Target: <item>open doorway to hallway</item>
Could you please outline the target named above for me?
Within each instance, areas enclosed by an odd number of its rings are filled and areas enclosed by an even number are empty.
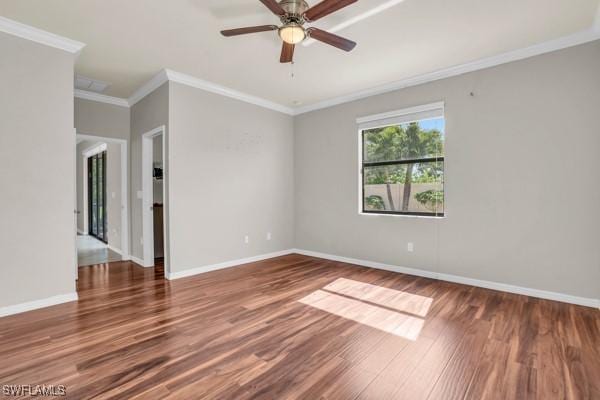
[[[165,275],[169,271],[168,263],[167,216],[166,197],[168,182],[166,153],[165,134],[165,127],[161,126],[142,135],[142,156],[143,216],[143,262],[145,267],[164,266]]]
[[[164,262],[164,201],[163,197],[164,189],[164,177],[163,173],[164,169],[163,160],[163,134],[152,137],[153,143],[153,163],[152,167],[153,183],[153,212],[154,254],[155,264]]]
[[[127,192],[126,172],[127,162],[126,156],[127,152],[125,141],[77,134],[76,152],[76,183],[77,205],[77,252],[78,266],[83,266],[100,264],[128,259],[128,231],[126,214]]]

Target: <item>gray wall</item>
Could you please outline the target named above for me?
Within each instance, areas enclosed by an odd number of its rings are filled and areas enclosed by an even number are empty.
[[[107,172],[106,181],[107,203],[107,214],[108,244],[112,247],[120,250],[122,246],[121,236],[121,144],[107,143]],[[77,208],[80,212],[77,219],[77,227],[79,231],[84,231],[84,216],[83,179],[84,181],[83,170],[84,158],[82,152],[91,147],[103,143],[96,141],[84,141],[77,144],[76,159],[77,180],[76,184],[77,194]]]
[[[143,247],[141,243],[141,239],[143,235],[142,214],[142,199],[137,196],[138,192],[142,192],[142,175],[141,171],[142,159],[142,135],[160,126],[165,125],[168,132],[169,118],[169,84],[165,83],[160,87],[137,103],[131,109],[131,138],[130,142],[131,180],[130,188],[131,192],[131,247],[130,251],[133,256],[138,258],[143,259]]]
[[[171,273],[202,266],[288,249],[293,246],[293,121],[290,116],[176,83],[170,83],[168,160],[169,166],[168,193],[170,229]],[[272,233],[272,240],[266,240],[267,231]],[[243,243],[246,235],[250,237],[249,244]]]
[[[365,99],[295,117],[295,225],[296,247],[325,253],[593,298],[600,298],[600,207],[598,155],[600,148],[600,41],[501,66]],[[358,136],[355,118],[442,100],[446,103],[446,219],[358,215]],[[407,252],[407,242],[415,242],[415,252]]]
[[[87,100],[85,99],[75,98],[74,104],[75,106],[75,127],[78,133],[117,139],[123,139],[128,140],[130,136],[130,108]]]
[[[75,224],[73,211],[75,199],[74,164],[75,134],[73,124],[73,71],[74,56],[69,53],[5,34],[0,32],[0,168],[0,180],[2,187],[0,210],[0,252],[2,259],[0,286],[0,307],[75,292],[76,265],[75,254]]]

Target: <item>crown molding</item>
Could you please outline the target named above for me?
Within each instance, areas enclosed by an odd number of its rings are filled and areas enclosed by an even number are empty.
[[[93,92],[78,89],[74,89],[74,97],[82,99],[94,101],[114,105],[124,107],[129,107],[129,101],[126,99],[109,96]]]
[[[553,40],[494,56],[463,64],[416,76],[402,80],[337,97],[294,109],[294,116],[309,112],[318,110],[393,91],[463,74],[480,70],[560,50],[600,39],[600,29],[591,28],[587,30]]]
[[[333,98],[300,107],[290,107],[248,94],[211,82],[189,75],[168,69],[163,69],[150,80],[137,90],[127,99],[121,99],[89,92],[79,95],[77,94],[85,91],[76,91],[76,97],[124,106],[131,107],[165,83],[171,81],[262,107],[294,116],[398,90],[464,74],[552,52],[586,43],[600,39],[600,14],[598,14],[594,27],[574,34],[490,57],[416,76]]]
[[[259,106],[265,108],[284,113],[290,115],[294,115],[294,109],[262,98],[244,93],[212,82],[207,81],[188,75],[167,69],[165,71],[169,81],[175,82],[199,89]]]
[[[258,97],[248,94],[208,81],[189,75],[168,69],[163,69],[150,80],[137,90],[128,100],[129,105],[132,106],[154,91],[166,82],[170,81],[224,96],[290,115],[293,115],[294,111],[292,108]]]
[[[131,107],[158,88],[168,81],[167,70],[163,69],[157,74],[147,82],[138,89],[129,97],[128,102]]]
[[[4,17],[0,16],[0,32],[2,32],[28,40],[66,51],[73,54],[78,55],[85,46],[85,44],[80,42],[57,35]]]

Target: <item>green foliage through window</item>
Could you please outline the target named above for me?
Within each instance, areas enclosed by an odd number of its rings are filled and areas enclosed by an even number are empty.
[[[408,213],[443,213],[444,194],[443,189],[444,161],[444,118],[428,120],[364,130],[363,135],[363,184],[365,188],[365,209],[372,211],[384,210]]]
[[[385,210],[385,204],[382,197],[380,196],[373,195],[366,198],[366,202],[370,209],[377,210]]]

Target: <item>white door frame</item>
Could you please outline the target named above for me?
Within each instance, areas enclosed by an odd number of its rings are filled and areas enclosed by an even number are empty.
[[[73,232],[74,266],[74,279],[76,283],[78,279],[78,272],[79,268],[78,264],[77,233],[78,226],[77,193],[77,154],[77,146],[78,142],[76,138],[77,131],[73,128],[73,133],[75,134],[74,147],[72,154],[73,158],[73,178],[74,176],[73,197],[74,202],[73,206],[74,226]]]
[[[97,142],[82,151],[82,176],[83,180],[82,185],[82,204],[83,210],[79,210],[83,215],[83,229],[80,233],[84,235],[89,235],[89,219],[88,196],[88,158],[102,151],[106,150],[106,142]]]
[[[127,140],[103,137],[76,132],[77,142],[86,141],[94,141],[98,142],[119,144],[121,151],[121,242],[121,255],[123,260],[130,260],[129,209],[130,199],[128,178],[129,174],[129,162],[128,145]],[[84,233],[88,233],[87,196],[87,163],[84,156],[83,167],[83,209],[84,214],[83,218],[84,224]]]
[[[166,129],[164,125],[143,134],[142,139],[142,208],[143,230],[143,267],[154,267],[154,236],[153,213],[153,139],[162,134],[163,181],[163,205],[164,261],[164,270],[165,276],[168,276],[169,245],[168,222],[168,196],[167,192],[168,178],[168,161],[166,155]]]

